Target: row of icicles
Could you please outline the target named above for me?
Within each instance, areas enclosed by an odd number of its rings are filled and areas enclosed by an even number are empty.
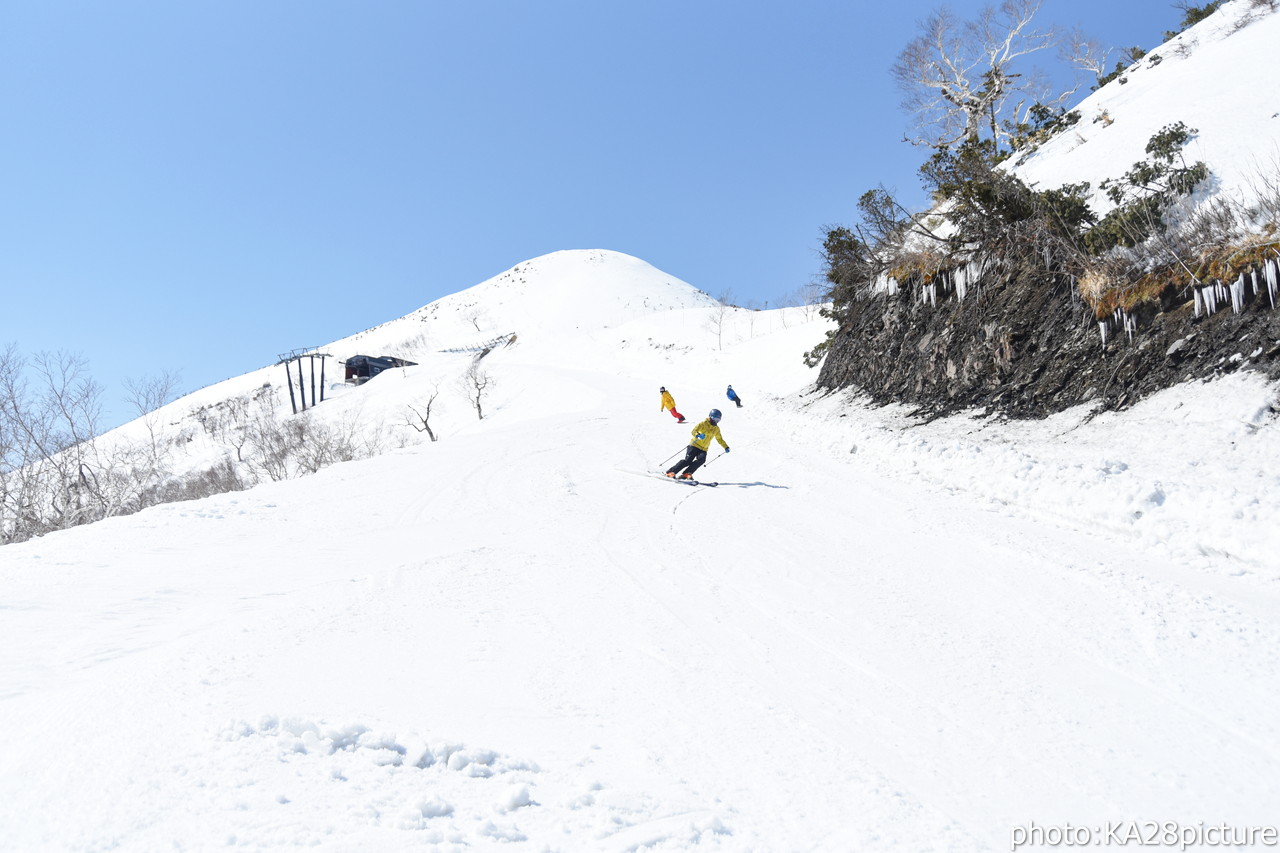
[[[1275,309],[1280,297],[1280,259],[1266,259],[1261,267],[1241,274],[1235,282],[1227,284],[1219,280],[1193,286],[1194,317],[1210,316],[1230,299],[1234,313],[1241,313],[1246,305],[1265,292],[1271,309]],[[942,271],[919,286],[918,303],[936,306],[940,298],[952,295],[962,301],[969,291],[977,287],[987,264],[981,260],[975,260],[961,267]],[[1131,343],[1137,331],[1136,319],[1123,308],[1117,308],[1112,315],[1097,321],[1103,345],[1116,333],[1125,334]],[[882,273],[872,284],[870,292],[895,296],[900,290],[898,279]]]
[[[1261,268],[1242,273],[1237,280],[1229,285],[1218,280],[1193,288],[1195,317],[1210,316],[1230,298],[1234,313],[1240,313],[1248,301],[1266,291],[1271,309],[1276,308],[1280,277],[1280,259],[1267,259]]]
[[[1260,298],[1265,291],[1270,309],[1274,310],[1280,300],[1280,259],[1266,259],[1259,268],[1244,272],[1234,281],[1229,284],[1217,279],[1192,286],[1194,318],[1210,317],[1230,300],[1233,313],[1239,314],[1255,299]],[[1114,332],[1125,333],[1131,343],[1137,330],[1134,318],[1124,308],[1117,308],[1112,315],[1098,321],[1100,335],[1104,346]]]
[[[927,282],[922,283],[918,294],[920,303],[936,305],[939,299],[953,294],[956,299],[963,300],[969,291],[977,287],[987,267],[986,261],[976,259],[961,267],[947,270],[941,270]],[[872,283],[870,292],[887,295],[896,295],[900,289],[899,280],[886,274],[880,274]]]

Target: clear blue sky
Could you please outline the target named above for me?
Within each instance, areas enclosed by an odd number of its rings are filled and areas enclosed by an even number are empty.
[[[715,296],[730,290],[739,304],[771,304],[816,278],[823,226],[852,222],[858,195],[881,182],[912,198],[923,153],[900,141],[910,125],[888,73],[893,60],[937,2],[831,0],[610,2],[606,0],[372,0],[119,0],[13,0],[0,6],[0,293],[0,346],[16,344],[22,353],[65,350],[85,355],[104,395],[108,424],[127,419],[123,382],[175,371],[184,392],[275,362],[278,353],[327,342],[395,318],[537,255],[562,249],[605,248],[633,254]],[[1045,0],[1036,23],[1082,27],[1106,45],[1154,47],[1183,16],[1168,0]],[[985,4],[963,0],[948,5],[967,19]]]

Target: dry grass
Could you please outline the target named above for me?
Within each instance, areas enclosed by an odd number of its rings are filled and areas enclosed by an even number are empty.
[[[929,284],[942,272],[954,266],[954,262],[942,253],[931,249],[926,249],[902,253],[897,256],[895,265],[888,271],[888,275],[902,283]]]
[[[1261,267],[1265,261],[1280,254],[1280,228],[1271,223],[1260,233],[1202,248],[1172,263],[1166,263],[1139,274],[1133,264],[1136,258],[1115,259],[1093,266],[1078,279],[1079,292],[1100,319],[1109,315],[1119,308],[1130,311],[1142,304],[1161,302],[1181,292],[1185,296],[1190,287],[1214,281],[1231,282],[1243,274]]]
[[[1230,282],[1280,253],[1280,149],[1266,162],[1259,162],[1238,198],[1220,197],[1198,207],[1175,228],[1161,232],[1137,247],[1112,252],[1104,260],[1092,259],[1078,281],[1079,292],[1101,319],[1118,309],[1132,310],[1143,303],[1159,303],[1178,296],[1190,299],[1190,288],[1216,280]]]

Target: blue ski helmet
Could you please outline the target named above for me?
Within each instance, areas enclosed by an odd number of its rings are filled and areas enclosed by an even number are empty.
[[[712,409],[709,414],[709,419],[713,423],[717,423],[721,418],[721,414],[720,410],[716,409]]]

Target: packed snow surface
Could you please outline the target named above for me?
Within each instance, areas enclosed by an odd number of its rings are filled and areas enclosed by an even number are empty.
[[[7,850],[725,850],[1006,850],[1015,827],[1136,821],[1275,823],[1280,776],[1280,531],[1276,391],[1248,372],[1172,390],[1119,415],[1077,411],[1031,424],[958,417],[921,424],[902,411],[814,393],[800,357],[830,326],[811,309],[727,310],[688,285],[616,252],[567,252],[546,256],[328,350],[347,356],[414,338],[418,363],[353,388],[330,380],[331,397],[308,414],[401,434],[403,446],[306,477],[143,512],[0,549],[0,848]],[[731,450],[699,472],[717,488],[668,483],[655,476],[713,406]],[[451,351],[512,333],[477,363],[496,380],[482,420],[453,384],[482,350]],[[166,409],[165,423],[272,378],[275,368],[208,388]],[[407,428],[404,408],[436,389],[438,442]],[[671,389],[687,425],[659,410],[659,385]],[[745,401],[739,409],[724,397],[729,383]]]

